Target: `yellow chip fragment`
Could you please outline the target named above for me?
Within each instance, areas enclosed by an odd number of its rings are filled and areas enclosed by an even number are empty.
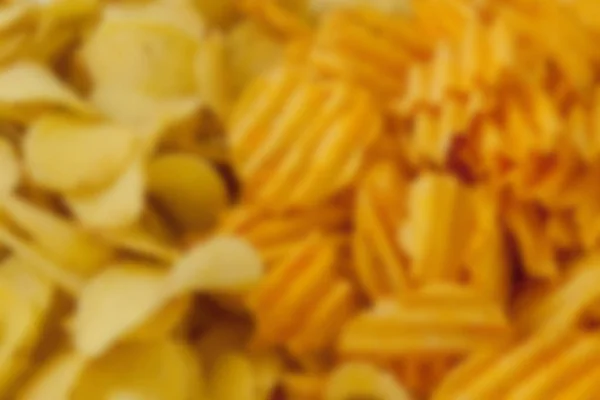
[[[78,380],[84,369],[88,364],[88,359],[82,355],[75,352],[59,354],[46,363],[33,377],[25,386],[18,397],[18,400],[45,400],[49,399],[60,400],[69,400]]]
[[[212,226],[224,209],[228,202],[226,186],[216,170],[206,161],[192,154],[172,153],[154,158],[148,166],[148,192],[163,208],[180,228],[195,230],[203,230]]]
[[[119,265],[107,268],[91,280],[83,289],[80,295],[72,326],[72,336],[77,350],[83,354],[94,356],[102,354],[118,341],[138,328],[147,321],[166,304],[166,300],[162,293],[165,275],[162,271],[139,265]]]
[[[0,340],[0,392],[6,389],[28,367],[30,354],[42,331],[44,320],[51,304],[53,291],[49,282],[36,276],[24,265],[21,259],[10,258],[0,265],[0,329],[2,333]]]
[[[19,184],[21,177],[21,165],[13,146],[7,139],[0,137],[0,198],[13,192]]]
[[[211,400],[254,400],[257,398],[255,388],[256,383],[251,362],[243,353],[232,353],[223,354],[218,358],[209,375],[208,386],[208,390]]]
[[[26,232],[38,248],[66,269],[85,276],[95,271],[106,263],[114,255],[111,248],[99,242],[92,237],[81,231],[68,221],[54,214],[15,196],[11,196],[5,199],[0,207],[3,208],[8,218],[14,222],[20,229]]]
[[[195,290],[202,291],[238,291],[246,289],[257,283],[263,272],[263,263],[257,251],[245,240],[235,237],[217,236],[192,248],[174,265],[168,279],[169,291],[176,293]]]
[[[140,162],[134,162],[112,185],[105,190],[87,195],[66,195],[66,202],[78,219],[87,227],[98,229],[117,229],[132,225],[140,218],[145,204],[145,177]]]
[[[78,193],[94,191],[105,187],[119,175],[133,158],[136,147],[136,136],[130,131],[115,124],[85,120],[62,115],[48,115],[40,118],[31,125],[23,144],[25,165],[30,175],[39,186],[62,192]]]
[[[389,374],[369,364],[357,362],[349,362],[340,366],[333,372],[328,381],[325,390],[324,400],[347,400],[353,398],[371,398],[381,400],[410,400],[411,398],[405,389]]]
[[[200,367],[189,347],[185,345],[172,340],[162,340],[152,342],[123,344],[118,346],[107,354],[96,360],[84,371],[78,384],[73,393],[72,400],[144,400],[148,399],[157,400],[181,400],[204,399],[204,384],[201,373]]]
[[[0,114],[21,119],[27,119],[48,108],[57,108],[64,109],[78,113],[88,115],[93,113],[90,107],[57,78],[46,68],[33,62],[21,61],[0,70]]]

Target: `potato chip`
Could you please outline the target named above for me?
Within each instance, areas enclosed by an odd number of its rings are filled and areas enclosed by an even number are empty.
[[[197,156],[180,153],[172,153],[157,157],[151,161],[148,167],[148,192],[160,205],[165,212],[169,215],[178,226],[184,229],[201,231],[211,227],[224,209],[228,201],[227,189],[217,171],[207,162]]]
[[[94,114],[89,106],[84,102],[64,84],[60,81],[46,68],[38,64],[22,61],[0,70],[0,114],[12,117],[29,118],[44,109],[53,108],[59,108],[85,115]]]
[[[68,400],[72,398],[72,393],[82,372],[88,364],[88,360],[85,356],[72,352],[57,355],[44,365],[41,368],[25,386],[18,397],[19,400],[46,400],[50,398],[58,400]]]
[[[30,236],[33,242],[51,258],[70,271],[86,276],[96,271],[112,257],[113,251],[107,246],[100,243],[94,238],[79,230],[71,223],[48,211],[37,207],[15,196],[5,199],[0,206],[7,213],[7,217]]]
[[[310,7],[313,12],[320,14],[333,11],[341,8],[364,7],[371,7],[387,14],[402,13],[408,13],[410,9],[410,0],[377,0],[373,1],[369,0],[310,0]]]
[[[231,72],[227,79],[232,79],[231,86],[232,91],[235,95],[241,93],[251,80],[272,67],[283,55],[282,43],[271,37],[268,34],[261,26],[254,22],[250,21],[243,21],[238,24],[230,31],[226,37],[226,53]]]
[[[72,329],[73,340],[77,350],[84,354],[92,356],[100,355],[121,339],[141,326],[160,310],[165,305],[167,300],[162,294],[165,275],[162,271],[140,265],[129,265],[113,266],[105,270],[91,280],[82,290],[74,317]]]
[[[324,399],[327,400],[345,400],[353,398],[371,398],[385,400],[410,400],[411,398],[406,390],[398,383],[394,379],[391,375],[367,363],[349,362],[340,366],[334,370],[326,385]]]
[[[44,319],[50,306],[53,292],[49,282],[39,279],[28,270],[23,268],[23,264],[13,260],[8,264],[0,265],[0,312],[0,325],[2,329],[2,336],[0,342],[0,392],[4,391],[27,368],[29,361],[28,357],[42,332]],[[10,271],[3,271],[8,267]]]
[[[263,264],[259,256],[252,246],[242,239],[234,237],[218,236],[202,243],[190,250],[173,266],[168,280],[169,290],[174,293],[196,290],[201,291],[216,291],[235,292],[245,290],[255,285],[262,276]]]
[[[209,374],[208,385],[208,392],[211,400],[256,400],[256,385],[251,363],[243,353],[224,353],[219,356],[212,370]]]
[[[171,20],[169,11],[172,9],[163,7],[164,13],[157,9],[150,15],[138,14],[132,9],[110,9],[105,12],[103,20],[82,48],[82,59],[95,85],[115,87],[147,93],[158,97],[181,96],[194,94],[195,84],[193,65],[198,43],[197,39],[186,32],[184,24],[177,20]],[[119,63],[113,62],[114,54],[118,54]]]
[[[91,101],[103,114],[128,128],[139,135],[142,148],[146,154],[151,154],[161,142],[165,134],[172,128],[197,117],[203,105],[203,101],[195,97],[190,97],[171,99],[157,99],[145,94],[118,87],[103,87],[96,88],[91,96]]]
[[[202,16],[208,24],[214,27],[228,27],[234,22],[239,13],[239,11],[235,0],[224,0],[216,2],[211,0],[191,0],[192,4],[199,10]]]
[[[77,276],[71,273],[39,253],[39,251],[8,230],[0,226],[0,243],[6,246],[10,251],[21,259],[26,262],[27,267],[58,286],[69,294],[76,295],[80,290],[83,285],[83,281]]]
[[[157,340],[168,337],[170,335],[177,334],[178,328],[181,328],[184,317],[187,316],[192,304],[191,297],[187,296],[183,296],[169,301],[159,310],[140,326],[126,336],[125,340],[130,341],[146,341]]]
[[[223,36],[219,34],[211,34],[203,39],[195,59],[195,74],[197,87],[199,93],[211,109],[224,120],[226,117],[231,106],[231,96],[230,83],[227,74],[229,72],[226,57],[225,44],[225,40]]]
[[[179,257],[179,252],[175,249],[173,245],[167,242],[163,241],[158,237],[142,227],[135,225],[124,229],[104,230],[98,234],[104,241],[115,248],[133,253],[140,256],[153,259],[169,264],[175,261]]]
[[[145,203],[145,179],[140,162],[134,162],[128,168],[111,186],[101,192],[88,195],[66,195],[66,202],[78,219],[87,227],[97,229],[116,229],[129,226],[139,220]]]
[[[132,132],[114,124],[83,120],[59,115],[53,116],[43,116],[34,122],[27,133],[23,146],[25,165],[30,175],[38,185],[55,191],[74,193],[88,193],[104,188],[122,172],[133,158],[136,147],[136,138]]]
[[[72,395],[71,400],[113,400],[136,399],[175,400],[204,399],[204,384],[199,366],[188,347],[173,340],[162,340],[145,343],[132,343],[120,345],[105,355],[95,360],[83,373]]]
[[[15,190],[19,184],[21,179],[21,165],[13,146],[7,139],[0,137],[0,170],[2,173],[0,176],[0,198],[2,198]]]

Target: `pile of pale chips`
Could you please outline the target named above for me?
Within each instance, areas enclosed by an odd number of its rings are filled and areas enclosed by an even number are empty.
[[[594,0],[89,0],[13,0],[0,3],[0,399],[33,400],[409,400],[579,400],[600,398],[600,46],[600,2]]]

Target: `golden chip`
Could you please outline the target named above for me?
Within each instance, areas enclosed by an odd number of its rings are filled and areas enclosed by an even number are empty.
[[[385,400],[410,400],[411,398],[406,391],[396,382],[392,376],[380,370],[369,364],[356,362],[344,364],[334,371],[327,384],[325,391],[325,400],[345,400],[353,398],[371,398]]]
[[[187,155],[180,152],[157,157],[151,162],[148,168],[148,190],[151,196],[155,198],[162,207],[179,227],[192,230],[203,230],[212,226],[227,205],[227,191],[223,181],[216,170],[206,161],[194,155]]]
[[[0,197],[2,197],[13,192],[19,184],[21,177],[21,166],[13,146],[7,139],[0,137]]]
[[[199,365],[188,347],[184,345],[171,340],[163,340],[154,342],[122,344],[104,356],[96,360],[84,371],[78,384],[73,393],[72,400],[140,400],[144,399],[163,400],[181,400],[200,399],[204,398],[204,384]]]

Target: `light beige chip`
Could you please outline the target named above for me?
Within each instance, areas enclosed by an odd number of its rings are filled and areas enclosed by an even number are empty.
[[[200,291],[234,292],[246,290],[256,284],[263,274],[263,263],[257,251],[245,240],[235,237],[217,236],[189,250],[173,267],[168,279],[168,290],[172,293],[178,293],[195,290]]]
[[[0,114],[17,119],[27,119],[49,108],[58,108],[76,112],[82,114],[88,115],[93,113],[89,106],[84,102],[64,84],[53,75],[47,68],[35,63],[22,61],[0,70]]]
[[[204,384],[198,363],[187,346],[170,340],[162,340],[153,342],[123,344],[117,347],[104,356],[94,361],[83,373],[80,381],[75,389],[71,400],[181,400],[204,399]]]
[[[10,142],[7,139],[0,137],[0,197],[3,197],[13,192],[19,184],[21,179],[21,165],[14,148]]]
[[[199,37],[192,36],[182,28],[183,24],[169,17],[169,8],[163,9],[164,13],[152,11],[152,15],[135,14],[135,8],[127,9],[110,8],[105,13],[103,20],[84,45],[81,53],[83,62],[96,86],[104,86],[124,88],[130,90],[141,91],[159,97],[191,95],[195,91],[193,65]],[[119,62],[114,62],[116,57]]]
[[[133,158],[136,147],[136,136],[130,131],[115,124],[85,120],[61,115],[50,115],[42,117],[34,122],[27,133],[23,145],[25,165],[30,175],[37,184],[48,189],[64,192],[86,193],[104,188],[122,172]]]
[[[392,376],[384,372],[369,364],[356,362],[352,362],[341,365],[333,372],[328,381],[325,390],[324,400],[347,400],[353,398],[371,398],[381,400],[410,400],[411,398],[407,392],[399,383],[395,382]]]
[[[226,55],[225,40],[221,33],[213,33],[204,38],[195,57],[195,76],[199,94],[213,111],[225,121],[232,103],[232,99],[228,65]]]
[[[119,87],[108,87],[102,86],[95,89],[91,96],[91,102],[104,114],[111,119],[124,125],[139,134],[141,146],[146,154],[152,153],[170,128],[181,125],[190,120],[196,118],[203,105],[203,101],[196,97],[158,99],[143,93]]]
[[[125,229],[105,230],[98,234],[105,242],[118,249],[130,252],[137,255],[169,264],[173,263],[178,258],[179,253],[174,246],[163,240],[140,226],[134,225]]]
[[[145,202],[145,177],[139,162],[135,162],[109,187],[103,191],[89,195],[72,195],[66,196],[66,202],[79,220],[86,226],[93,229],[117,229],[127,227],[138,221],[142,213]]]
[[[32,378],[25,386],[18,397],[18,400],[69,400],[80,376],[88,364],[89,360],[84,356],[75,352],[57,355],[48,361]]]
[[[113,254],[113,250],[77,228],[70,222],[51,212],[38,207],[14,195],[5,199],[0,207],[4,209],[8,218],[12,220],[21,230],[25,231],[36,245],[47,255],[69,271],[86,276],[96,271],[107,263]]]
[[[213,225],[224,209],[228,201],[226,188],[222,179],[210,163],[192,154],[174,153],[160,156],[152,160],[148,167],[148,192],[168,214],[179,227],[191,230],[205,230]]]
[[[119,265],[108,268],[89,282],[83,289],[78,302],[72,325],[72,336],[77,350],[83,354],[94,356],[102,354],[117,342],[141,326],[157,313],[166,302],[162,292],[165,276],[162,271],[145,266],[135,265]]]

